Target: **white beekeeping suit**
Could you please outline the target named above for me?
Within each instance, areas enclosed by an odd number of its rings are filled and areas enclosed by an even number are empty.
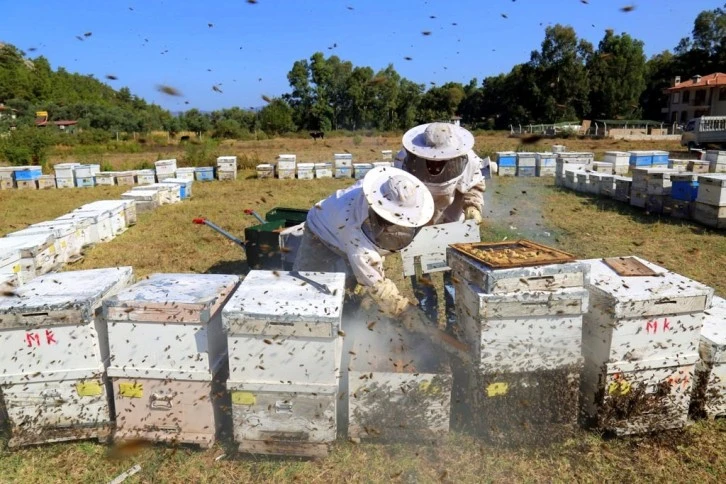
[[[415,177],[399,169],[382,167],[371,170],[362,180],[351,187],[341,190],[315,205],[308,213],[302,241],[295,260],[294,270],[307,271],[345,272],[348,276],[348,287],[358,283],[388,316],[399,316],[409,305],[408,300],[401,295],[393,282],[385,277],[383,266],[384,256],[402,249],[409,245],[419,228],[430,220],[434,210],[432,195]]]
[[[404,148],[397,154],[394,166],[411,173],[422,181],[434,197],[435,209],[431,224],[436,224],[471,219],[481,222],[481,216],[485,186],[483,171],[497,168],[483,165],[490,165],[489,159],[483,160],[472,150],[474,143],[473,135],[467,130],[449,123],[431,123],[414,127],[403,136]]]

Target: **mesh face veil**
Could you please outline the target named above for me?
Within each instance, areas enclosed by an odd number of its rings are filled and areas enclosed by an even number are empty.
[[[403,164],[403,169],[410,173],[423,182],[435,184],[448,182],[462,175],[467,163],[468,159],[466,155],[447,160],[428,160],[417,156],[407,151],[405,160]]]
[[[389,222],[381,217],[371,208],[369,211],[368,219],[362,224],[362,229],[367,238],[378,247],[385,250],[393,252],[399,251],[408,246],[418,232],[420,228],[410,227],[404,227]]]

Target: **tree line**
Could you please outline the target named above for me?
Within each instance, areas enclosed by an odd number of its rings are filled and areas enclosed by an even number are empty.
[[[505,129],[511,124],[552,123],[585,119],[639,119],[662,120],[661,108],[665,106],[664,89],[670,86],[677,74],[688,80],[692,75],[726,71],[726,10],[725,6],[697,14],[691,35],[681,40],[675,47],[646,59],[641,41],[626,33],[617,34],[609,29],[596,47],[578,36],[571,26],[559,25],[546,27],[540,49],[532,51],[528,61],[514,66],[509,72],[466,83],[450,82],[429,87],[402,77],[391,64],[379,71],[318,52],[309,58],[295,61],[287,75],[291,91],[276,98],[265,98],[265,106],[257,111],[236,107],[208,112],[191,109],[177,116],[132,94],[127,87],[116,90],[92,76],[70,73],[61,67],[54,71],[45,57],[29,58],[13,45],[0,44],[0,102],[18,111],[17,125],[32,125],[35,110],[49,111],[51,120],[75,119],[83,129],[103,131],[146,132],[153,130],[205,132],[219,138],[244,138],[253,133],[277,134],[295,131],[370,130],[404,130],[417,123],[446,119],[458,114],[472,128]],[[10,123],[8,117],[2,117],[0,125]]]

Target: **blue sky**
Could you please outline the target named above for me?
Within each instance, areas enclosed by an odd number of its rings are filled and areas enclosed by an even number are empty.
[[[572,25],[580,36],[597,45],[607,27],[630,34],[644,41],[647,56],[675,47],[679,39],[690,33],[697,12],[722,6],[724,0],[590,0],[587,5],[578,0],[258,0],[253,6],[244,0],[191,1],[175,0],[3,0],[4,20],[0,40],[24,49],[37,48],[30,56],[45,55],[54,67],[63,66],[71,71],[93,75],[102,80],[107,73],[117,76],[119,81],[105,81],[117,88],[127,86],[137,95],[175,111],[195,107],[205,110],[234,106],[263,106],[262,95],[277,96],[289,90],[286,75],[295,60],[307,58],[317,51],[378,70],[391,63],[401,75],[419,83],[457,81],[462,83],[507,71],[515,64],[527,61],[531,51],[539,48],[547,25],[557,23]],[[183,93],[184,98],[170,97],[156,91],[158,84],[172,85]],[[619,9],[626,5],[635,5],[635,10],[625,14]],[[91,31],[92,35],[81,42],[75,38]],[[211,90],[217,84],[223,93]]]

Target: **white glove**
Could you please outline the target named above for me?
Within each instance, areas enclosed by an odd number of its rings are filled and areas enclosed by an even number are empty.
[[[410,304],[409,300],[401,295],[396,285],[391,280],[386,278],[375,284],[364,289],[364,293],[369,301],[363,301],[364,308],[371,302],[378,306],[385,316],[395,318],[399,317],[407,308]]]
[[[495,174],[498,173],[498,165],[496,162],[492,161],[490,161],[490,172],[491,174]]]
[[[468,220],[474,220],[477,224],[481,224],[482,220],[482,216],[480,210],[475,207],[468,207],[465,211],[465,219]]]

